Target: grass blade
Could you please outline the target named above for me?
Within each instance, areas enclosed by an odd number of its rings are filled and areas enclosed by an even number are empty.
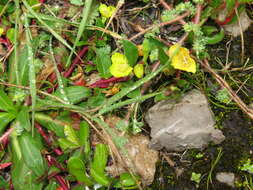
[[[91,6],[92,4],[92,0],[86,0],[85,3],[85,5],[83,9],[82,18],[81,22],[79,26],[77,36],[73,47],[67,61],[66,66],[67,67],[69,67],[71,62],[71,59],[77,45],[77,44],[79,41],[85,29],[87,22],[90,11]]]
[[[34,111],[36,103],[36,76],[35,69],[34,58],[32,46],[31,41],[32,38],[31,33],[29,27],[27,16],[25,14],[25,29],[26,37],[28,52],[28,60],[27,58],[29,65],[29,80],[30,92],[32,100],[32,135],[33,137],[34,129],[34,121],[35,111]]]
[[[54,66],[58,82],[59,88],[59,90],[61,94],[64,101],[68,104],[70,104],[70,103],[66,94],[65,89],[64,91],[64,86],[61,75],[59,71],[55,60],[54,53],[52,47],[52,36],[50,39],[49,46],[51,58]]]
[[[50,31],[53,36],[68,48],[72,51],[71,52],[75,53],[76,54],[72,48],[67,42],[65,39],[64,39],[56,32],[48,25],[44,22],[41,18],[31,7],[27,2],[26,0],[23,0],[23,3],[30,13],[43,25]]]

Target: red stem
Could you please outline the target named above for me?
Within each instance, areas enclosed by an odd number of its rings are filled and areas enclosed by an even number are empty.
[[[4,169],[10,166],[11,165],[13,164],[10,162],[6,162],[8,163],[4,163],[0,164],[0,169]]]
[[[10,134],[11,134],[14,129],[15,128],[9,128],[0,138],[0,143],[6,140],[6,138],[7,140]]]
[[[40,124],[36,123],[35,122],[35,126],[40,134],[43,138],[49,147],[53,146],[52,145],[52,142],[51,141],[44,130],[43,129]],[[56,148],[52,150],[58,155],[62,155],[63,153],[60,149]]]
[[[53,176],[55,177],[57,181],[60,185],[63,190],[70,190],[62,176],[58,175],[55,175],[57,176]]]
[[[78,53],[78,57],[77,55],[76,57],[73,61],[69,69],[65,72],[63,76],[66,78],[70,76],[74,70],[75,66],[80,63],[82,63],[82,60],[79,58],[81,58],[85,55],[89,48],[87,47],[89,46],[84,46],[84,48]]]

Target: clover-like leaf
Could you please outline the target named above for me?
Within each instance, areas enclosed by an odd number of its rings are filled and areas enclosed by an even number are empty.
[[[192,58],[191,58],[189,50],[186,48],[182,47],[181,48],[179,44],[172,45],[169,49],[168,53],[172,60],[172,66],[176,69],[177,69],[189,72],[195,73],[196,71],[196,63],[194,59]]]
[[[127,76],[132,73],[133,68],[130,66],[129,66],[126,56],[122,54],[118,53],[115,53],[111,56],[112,64],[109,69],[110,69],[110,73],[115,77],[123,77]]]
[[[142,78],[144,73],[144,65],[142,64],[136,64],[134,67],[134,73],[137,78]]]
[[[108,6],[104,4],[100,4],[99,9],[100,14],[104,17],[106,18],[110,18],[114,13],[116,9],[114,6]]]

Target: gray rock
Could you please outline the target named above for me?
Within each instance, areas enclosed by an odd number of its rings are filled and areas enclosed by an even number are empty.
[[[220,172],[216,174],[216,178],[219,182],[227,184],[229,186],[234,187],[235,177],[234,173],[228,172]]]
[[[159,102],[151,108],[149,109],[145,118],[147,122],[151,128],[151,135],[152,139],[150,144],[151,148],[158,150],[164,147],[170,151],[183,151],[187,149],[195,148],[202,149],[206,147],[210,141],[216,144],[221,143],[225,138],[221,131],[214,128],[215,123],[211,109],[210,109],[206,98],[204,94],[197,90],[192,90],[184,96],[177,102],[173,100],[167,100]]]

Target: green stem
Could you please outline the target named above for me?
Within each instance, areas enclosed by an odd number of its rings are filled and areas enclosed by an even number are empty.
[[[139,97],[134,98],[121,102],[114,104],[110,106],[104,107],[104,108],[100,110],[98,114],[101,115],[102,115],[113,110],[124,106],[130,104],[138,102],[141,102],[146,100],[159,94],[161,93],[159,92],[155,93],[152,93],[147,95],[141,96],[137,96]]]
[[[171,62],[170,58],[165,64],[160,67],[155,71],[146,76],[138,81],[132,86],[128,88],[126,88],[122,90],[118,93],[109,99],[107,101],[103,106],[103,107],[107,107],[112,105],[115,102],[119,100],[126,95],[132,91],[139,87],[153,78],[168,66]]]

